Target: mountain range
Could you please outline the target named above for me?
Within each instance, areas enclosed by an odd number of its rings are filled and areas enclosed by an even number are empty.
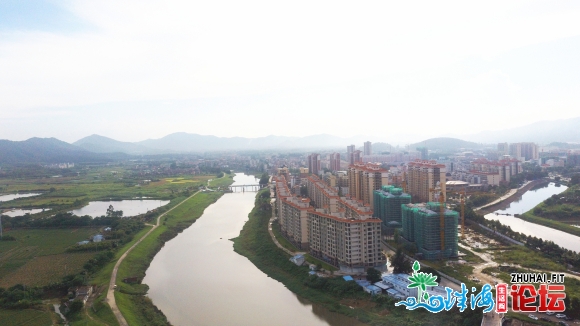
[[[23,141],[0,140],[0,163],[44,162],[48,163],[102,161],[129,157],[126,155],[145,155],[183,153],[199,153],[213,151],[290,150],[336,150],[343,153],[347,145],[354,144],[359,148],[365,140],[373,141],[373,149],[375,153],[392,151],[392,146],[373,137],[359,136],[345,138],[324,134],[303,137],[269,136],[256,138],[234,137],[221,137],[179,132],[157,139],[149,139],[137,142],[124,142],[98,135],[87,136],[71,144],[52,138],[33,138]],[[406,146],[409,150],[424,146],[432,150],[448,151],[462,148],[475,149],[485,146],[494,146],[499,142],[515,142],[530,141],[542,144],[558,143],[580,143],[580,117],[569,119],[537,122],[532,124],[507,130],[482,132],[475,134],[462,136],[461,139],[449,137],[432,138]]]
[[[541,121],[519,127],[496,131],[485,131],[469,135],[461,135],[460,138],[469,141],[490,143],[509,142],[507,143],[518,142],[535,142],[541,144],[548,144],[553,142],[580,143],[580,117],[575,118],[554,120],[548,121]]]
[[[96,162],[112,160],[126,157],[128,155],[119,153],[115,154],[101,154],[90,152],[79,147],[59,140],[55,138],[32,138],[22,141],[0,140],[0,163],[4,164],[27,163],[53,163],[76,162]]]

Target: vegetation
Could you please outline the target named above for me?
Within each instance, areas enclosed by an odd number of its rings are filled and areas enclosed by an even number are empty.
[[[24,169],[3,168],[0,174],[0,188],[3,193],[41,192],[40,196],[28,197],[0,203],[0,208],[52,208],[38,214],[15,217],[2,216],[5,241],[0,241],[0,288],[0,292],[10,295],[9,302],[20,302],[9,311],[0,304],[0,325],[9,325],[18,320],[27,325],[50,325],[58,321],[59,317],[47,309],[53,305],[40,305],[40,299],[63,297],[69,287],[87,284],[96,285],[97,295],[91,306],[67,317],[71,325],[117,325],[116,319],[105,300],[105,295],[115,261],[150,228],[146,223],[153,223],[158,216],[192,194],[194,190],[207,183],[211,176],[180,176],[169,180],[152,178],[151,182],[141,183],[143,178],[121,167],[85,168],[68,171],[61,169],[40,169],[36,166]],[[129,199],[143,196],[162,199],[171,199],[170,204],[136,217],[120,218],[122,213],[113,209],[96,218],[78,217],[68,213],[71,209],[85,205],[90,200]],[[154,245],[143,249],[160,248],[163,242],[171,238],[190,224],[200,215],[204,208],[219,197],[220,193],[200,193],[196,198],[196,208],[179,207],[166,216],[157,231],[162,231],[147,238]],[[124,299],[131,307],[130,311],[140,316],[138,321],[131,324],[155,324],[159,317],[166,318],[143,295],[127,295],[119,293],[121,310]],[[149,261],[148,253],[129,261],[133,265],[122,264],[119,273],[126,271],[131,274],[138,268],[147,268]],[[104,242],[75,245],[80,241],[89,239],[98,232],[105,236]],[[121,289],[141,294],[145,293],[146,285],[137,284]],[[233,181],[227,173],[220,181],[227,185]],[[19,312],[33,312],[28,307],[45,311],[24,315]],[[111,232],[102,232],[104,226],[113,227]],[[23,300],[13,301],[15,294],[22,296]],[[59,173],[59,178],[45,178],[55,174]],[[131,254],[139,253],[140,244]],[[10,322],[5,322],[4,316],[9,316]],[[39,179],[30,179],[30,173]],[[24,293],[19,289],[27,289]]]
[[[371,283],[375,283],[381,281],[381,272],[378,270],[374,268],[371,268],[367,269],[367,275],[366,277]]]
[[[390,266],[393,267],[393,273],[397,274],[402,273],[408,274],[412,271],[412,267],[410,261],[406,260],[405,256],[401,247],[399,247],[396,251],[395,255],[392,257]]]

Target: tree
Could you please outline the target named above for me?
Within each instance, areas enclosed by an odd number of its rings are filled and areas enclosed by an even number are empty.
[[[110,204],[106,212],[106,216],[108,217],[112,217],[114,213],[114,207],[111,205]]]
[[[374,268],[368,268],[366,277],[369,282],[374,283],[381,281],[381,272],[378,270]]]
[[[69,311],[67,314],[67,315],[71,315],[75,314],[80,311],[83,307],[84,305],[82,301],[80,300],[75,300],[73,301],[72,301],[69,307]]]
[[[269,181],[269,177],[267,173],[263,173],[259,181],[259,183],[262,187],[263,186],[267,185]]]
[[[412,271],[412,267],[410,263],[406,260],[405,256],[402,250],[402,248],[398,248],[394,256],[392,257],[390,266],[393,267],[393,273],[397,274],[402,273],[408,274]]]

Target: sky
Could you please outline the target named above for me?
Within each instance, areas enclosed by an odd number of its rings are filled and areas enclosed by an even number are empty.
[[[512,128],[539,121],[580,117],[580,2],[576,1],[290,1],[76,1],[4,0],[0,2],[0,139],[23,140],[33,137],[54,137],[71,143],[93,133],[124,141],[137,141],[183,132],[226,137],[303,136],[325,133],[343,137],[366,135],[397,143],[444,135],[458,135]]]

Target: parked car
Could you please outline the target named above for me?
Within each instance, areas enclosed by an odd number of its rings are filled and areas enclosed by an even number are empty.
[[[546,315],[553,315],[556,313],[552,312],[546,312]]]
[[[530,314],[529,313],[528,317],[534,320],[538,320],[538,317],[534,316],[536,315]]]
[[[556,314],[556,317],[560,319],[561,319],[568,317],[564,314]]]

